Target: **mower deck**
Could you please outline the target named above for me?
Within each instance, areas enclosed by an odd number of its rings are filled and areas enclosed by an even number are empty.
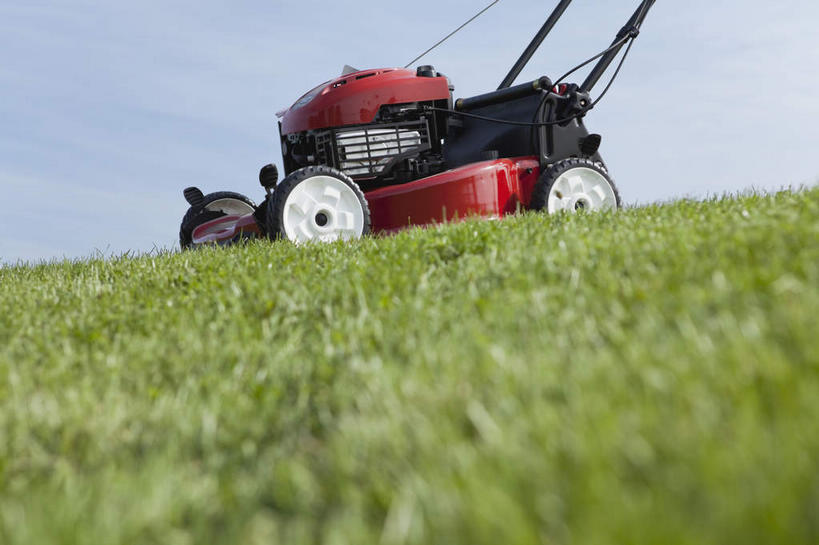
[[[540,174],[540,166],[536,157],[491,160],[462,167],[399,186],[392,186],[369,191],[365,195],[371,214],[371,233],[376,234],[391,234],[413,226],[452,222],[475,216],[490,218],[498,218],[529,208],[533,190]],[[201,225],[193,231],[193,242],[197,244],[234,242],[240,238],[261,236],[263,232],[252,213],[244,216],[224,216]]]
[[[500,217],[528,207],[530,202],[533,189],[540,173],[540,166],[536,156],[511,159],[501,159],[472,164],[402,185],[386,187],[365,193],[370,209],[373,233],[392,233],[411,226],[459,220],[469,216]]]

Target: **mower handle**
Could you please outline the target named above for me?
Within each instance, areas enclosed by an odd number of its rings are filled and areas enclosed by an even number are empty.
[[[645,19],[656,0],[643,0],[627,23],[618,33],[612,44],[610,49],[597,63],[580,87],[586,92],[590,92],[618,55],[622,48],[628,40],[622,40],[628,36],[636,38]]]
[[[650,9],[657,0],[641,0],[640,4],[635,12],[626,24],[618,33],[609,50],[600,60],[580,87],[585,91],[590,92],[617,56],[625,42],[617,43],[627,36],[636,37]],[[519,75],[570,5],[573,0],[560,0],[560,1],[544,24],[499,86],[498,91],[515,88],[510,86]],[[475,99],[491,95],[491,92]]]
[[[509,88],[514,81],[520,74],[526,65],[545,39],[550,33],[573,0],[561,0],[542,27],[535,36],[498,88],[498,90]]]
[[[501,89],[474,97],[458,99],[455,103],[455,109],[459,111],[469,111],[486,106],[505,102],[546,91],[552,91],[553,84],[549,77],[544,76],[531,82]]]

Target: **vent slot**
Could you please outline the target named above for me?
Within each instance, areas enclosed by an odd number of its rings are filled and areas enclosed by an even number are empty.
[[[373,125],[329,131],[317,136],[316,141],[319,158],[324,164],[331,164],[355,179],[372,179],[387,173],[398,161],[415,156],[424,151],[430,149],[430,138],[428,125],[426,119],[415,121],[384,125]]]

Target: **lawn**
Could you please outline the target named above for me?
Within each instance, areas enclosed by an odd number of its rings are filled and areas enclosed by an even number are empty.
[[[789,544],[819,542],[819,189],[638,207],[618,213],[552,217],[528,213],[502,221],[477,220],[350,243],[303,247],[267,241],[226,249],[0,268],[0,540],[2,544],[424,544]]]

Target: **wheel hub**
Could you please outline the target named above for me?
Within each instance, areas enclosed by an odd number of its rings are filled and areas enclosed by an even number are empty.
[[[287,238],[298,243],[313,241],[327,242],[336,240],[357,238],[363,234],[364,224],[364,211],[354,191],[343,180],[330,176],[320,175],[306,179],[294,187],[288,196],[284,207],[283,226]]]
[[[580,211],[592,211],[603,210],[617,207],[617,198],[612,186],[603,174],[591,168],[583,167],[575,167],[567,170],[561,174],[553,184],[548,197],[547,205],[549,214],[562,211],[573,213]]]
[[[318,227],[326,227],[330,220],[326,211],[323,211],[316,214],[315,218],[315,222]]]
[[[593,209],[592,201],[591,198],[586,195],[581,195],[574,198],[573,201],[574,201],[573,205],[570,205],[570,209],[572,209],[575,211],[579,211],[589,209]]]

